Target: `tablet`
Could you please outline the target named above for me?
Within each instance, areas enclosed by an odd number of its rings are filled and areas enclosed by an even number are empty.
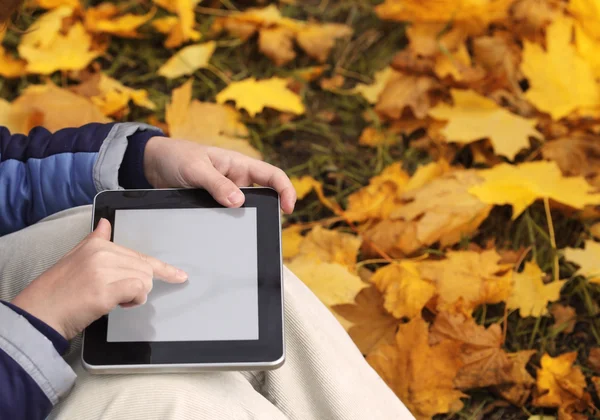
[[[246,200],[241,208],[227,208],[219,204],[205,189],[119,190],[101,192],[94,199],[92,229],[103,217],[111,222],[113,242],[167,262],[186,271],[190,277],[184,284],[169,284],[155,279],[146,304],[133,308],[117,308],[93,323],[83,332],[82,363],[91,373],[184,372],[199,370],[261,370],[278,368],[284,361],[283,306],[280,207],[278,194],[271,188],[242,188]]]

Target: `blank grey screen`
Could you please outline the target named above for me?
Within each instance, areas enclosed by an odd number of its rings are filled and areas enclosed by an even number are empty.
[[[197,341],[232,340],[255,340],[259,339],[258,322],[257,225],[255,208],[238,208],[234,209],[174,209],[116,210],[114,226],[114,242],[118,244],[159,259],[182,269],[188,273],[190,279],[182,284],[170,284],[154,279],[152,290],[145,305],[126,309],[118,307],[108,315],[107,342]]]

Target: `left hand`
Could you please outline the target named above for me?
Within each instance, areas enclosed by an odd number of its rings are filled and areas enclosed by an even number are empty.
[[[257,184],[275,189],[280,195],[282,210],[288,214],[292,213],[296,200],[296,192],[290,180],[283,170],[260,160],[254,159],[237,152],[215,147],[207,146],[187,141],[156,136],[150,139],[146,146],[144,157],[144,173],[150,184],[157,188],[181,187],[186,188],[200,187],[205,189],[221,204],[228,207],[240,207],[244,202],[245,198],[239,187],[249,186]]]

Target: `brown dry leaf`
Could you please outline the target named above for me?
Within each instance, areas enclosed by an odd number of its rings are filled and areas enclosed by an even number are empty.
[[[87,30],[93,33],[106,33],[117,36],[127,38],[138,38],[142,36],[136,30],[150,20],[154,15],[157,10],[153,9],[144,15],[127,14],[118,16],[121,10],[118,6],[112,3],[105,2],[96,6],[85,9],[85,19],[84,23]]]
[[[398,324],[398,320],[389,314],[383,307],[383,298],[380,292],[374,287],[369,287],[360,291],[353,304],[335,305],[331,308],[338,314],[353,324],[347,331],[363,355],[369,354],[373,350],[378,347],[385,344],[393,344]]]
[[[248,137],[248,130],[240,120],[240,115],[233,107],[211,103],[204,103],[197,100],[192,100],[192,80],[190,80],[173,91],[171,103],[166,106],[166,119],[171,137],[179,138],[197,142],[209,146],[216,146],[237,151],[255,158],[261,158],[261,154],[244,139],[239,137]]]
[[[436,79],[424,76],[415,76],[404,74],[400,72],[394,72],[389,78],[385,87],[381,93],[375,109],[380,114],[391,119],[399,119],[406,108],[410,109],[416,118],[424,118],[430,108],[431,102],[428,93],[438,87]]]
[[[282,66],[293,60],[296,56],[296,52],[294,50],[294,32],[290,29],[286,27],[276,27],[272,28],[265,28],[259,32],[259,50],[272,60],[276,66]]]
[[[413,22],[406,30],[406,34],[409,41],[409,47],[411,51],[420,56],[428,57],[437,55],[445,50],[448,51],[454,50],[466,40],[468,34],[466,29],[461,24],[453,25],[450,30],[445,23]]]
[[[494,390],[500,394],[506,400],[519,407],[524,405],[530,396],[535,380],[529,373],[526,368],[530,358],[538,351],[535,350],[525,350],[514,353],[506,354],[512,364],[512,369],[510,374],[511,382],[494,387]]]
[[[589,355],[587,361],[589,365],[593,368],[595,372],[600,373],[600,347],[594,347],[590,349]]]
[[[522,32],[526,34],[534,34],[538,33],[550,23],[554,18],[556,12],[553,8],[552,2],[547,0],[517,0],[512,8],[512,20],[516,22],[519,28],[523,28]]]
[[[405,317],[412,318],[420,316],[421,312],[424,307],[436,293],[436,288],[433,282],[421,279],[418,269],[418,263],[406,260],[399,263],[392,263],[377,270],[370,279],[384,295],[384,307],[391,314],[397,318],[401,318]]]
[[[324,78],[320,80],[319,84],[322,89],[330,91],[334,91],[341,88],[344,84],[345,83],[345,79],[342,75],[338,74],[337,74],[330,78]]]
[[[296,38],[299,46],[311,57],[321,62],[325,62],[334,46],[337,39],[347,38],[353,35],[353,29],[348,25],[333,23],[327,23],[323,24],[308,24],[300,29],[297,33]]]
[[[395,345],[383,345],[377,348],[367,356],[367,361],[383,379],[418,420],[428,420],[436,414],[456,412],[462,408],[463,404],[460,399],[465,395],[454,387],[453,381],[461,367],[460,348],[456,343],[449,339],[431,347],[428,342],[428,324],[418,317],[405,324],[400,325],[396,337]]]
[[[517,273],[513,273],[512,282],[513,280],[512,294],[506,300],[507,307],[510,309],[519,309],[520,317],[526,317],[530,316],[537,317],[548,314],[547,304],[560,299],[560,291],[566,281],[557,280],[546,284],[542,281],[544,274],[535,262],[526,262],[523,272]]]
[[[570,306],[567,306],[556,303],[551,305],[550,310],[551,315],[554,317],[555,321],[553,328],[556,332],[557,331],[563,332],[568,334],[573,332],[575,327],[576,319],[576,312],[574,308]]]
[[[600,140],[597,136],[587,135],[583,136],[564,137],[547,142],[541,147],[542,155],[545,159],[555,161],[565,176],[583,176],[589,183],[600,189]]]
[[[507,32],[496,32],[491,36],[484,36],[473,39],[473,55],[475,62],[481,65],[487,72],[504,81],[503,84],[515,91],[519,91],[519,84],[520,74],[518,65],[520,61],[521,52],[512,35]]]
[[[454,381],[456,387],[463,390],[503,384],[513,381],[511,376],[513,365],[507,354],[502,348],[503,337],[501,327],[497,324],[490,325],[487,329],[483,326],[477,325],[473,319],[462,314],[450,314],[446,312],[441,312],[437,316],[430,332],[429,340],[430,344],[436,344],[446,339],[455,340],[461,349],[461,357],[463,364]]]
[[[434,67],[434,73],[441,79],[447,79],[450,84],[452,80],[465,84],[472,85],[484,78],[486,72],[481,68],[473,65],[470,55],[465,44],[461,44],[455,51],[451,51],[437,56]]]
[[[473,233],[487,217],[492,207],[481,202],[475,197],[468,193],[469,188],[482,182],[473,171],[454,171],[437,178],[403,194],[402,198],[406,203],[395,208],[390,214],[389,218],[371,226],[363,234],[392,257],[400,257],[414,252],[424,246],[432,245],[439,241],[443,247],[459,242],[463,236]],[[367,249],[368,255],[373,255],[372,250]]]
[[[577,352],[568,352],[554,358],[546,354],[543,355],[541,361],[541,369],[537,369],[537,384],[538,394],[533,401],[533,406],[544,407],[558,407],[570,411],[583,411],[591,397],[585,392],[586,382],[585,377],[579,367],[573,366],[573,364],[577,358]]]
[[[512,290],[510,264],[500,264],[501,257],[496,250],[492,249],[481,252],[469,251],[449,251],[444,259],[437,261],[426,260],[418,263],[418,271],[422,278],[436,283],[438,297],[437,309],[441,311],[463,312],[469,315],[478,306],[485,303],[492,304],[504,301],[510,296]]]
[[[17,109],[23,112],[39,114],[36,120],[37,125],[43,126],[52,132],[65,128],[74,127],[78,127],[89,123],[96,122],[105,123],[110,121],[92,101],[87,98],[78,95],[66,89],[60,88],[52,84],[45,85],[29,85],[16,100],[11,104]]]

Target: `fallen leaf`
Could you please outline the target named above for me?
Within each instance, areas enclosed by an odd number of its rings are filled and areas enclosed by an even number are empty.
[[[388,83],[396,73],[391,67],[387,67],[375,73],[373,83],[367,84],[359,83],[353,88],[352,92],[362,95],[369,103],[373,104],[377,103],[381,94],[384,90]]]
[[[541,147],[542,155],[545,159],[555,161],[565,176],[582,176],[591,184],[598,188],[600,184],[600,144],[597,137],[593,136],[581,136],[571,137],[561,138],[547,142]]]
[[[417,263],[405,260],[398,263],[393,263],[378,269],[373,275],[370,280],[384,294],[384,306],[386,310],[396,318],[401,318],[405,317],[412,318],[420,316],[421,312],[424,307],[435,294],[436,290],[435,284],[429,281],[422,279],[419,273]]]
[[[51,84],[45,85],[31,85],[26,88],[18,98],[14,101],[12,105],[23,112],[32,113],[39,113],[39,118],[38,125],[43,126],[52,132],[65,128],[73,127],[77,127],[94,122],[105,123],[110,121],[91,100]]]
[[[299,46],[311,57],[321,62],[325,62],[334,46],[337,39],[350,37],[353,33],[353,29],[349,25],[334,23],[325,23],[323,24],[309,24],[298,30],[296,37]]]
[[[322,190],[322,184],[311,176],[306,175],[300,178],[296,177],[291,178],[292,185],[294,186],[298,200],[302,200],[311,192],[315,189]]]
[[[512,368],[510,374],[511,382],[495,386],[493,389],[501,395],[505,399],[511,403],[519,407],[523,406],[530,397],[535,380],[529,373],[526,368],[530,358],[538,352],[535,350],[524,350],[514,353],[508,353],[507,356],[512,364]]]
[[[448,339],[456,341],[461,349],[462,366],[454,380],[455,386],[460,389],[480,388],[512,382],[511,374],[513,365],[507,354],[502,348],[503,339],[501,327],[497,324],[490,325],[487,329],[483,326],[477,325],[473,319],[462,314],[450,314],[446,312],[442,312],[437,315],[430,332],[429,339],[430,344],[436,344]]]
[[[416,76],[408,75],[398,72],[394,72],[390,77],[379,97],[375,110],[382,115],[391,119],[396,119],[400,118],[405,108],[409,108],[417,118],[424,118],[429,110],[431,104],[428,93],[437,86],[437,82],[432,78],[424,76]]]
[[[360,291],[356,297],[354,304],[333,305],[332,310],[353,324],[348,330],[348,333],[363,355],[369,354],[373,350],[379,346],[386,344],[394,344],[398,321],[383,308],[383,298],[380,292],[374,287],[369,287]]]
[[[422,22],[418,21],[411,24],[406,30],[406,34],[409,41],[409,47],[411,51],[420,56],[429,57],[437,55],[445,51],[452,51],[459,47],[465,40],[468,34],[464,26],[460,24],[453,24],[451,29],[444,23],[440,23]]]
[[[196,21],[194,9],[200,0],[153,0],[155,4],[173,13],[177,14],[177,20],[163,21],[163,29],[170,25],[169,34],[164,44],[166,48],[174,48],[179,46],[188,41],[197,41],[201,38],[201,34],[194,29]]]
[[[273,61],[276,66],[281,66],[286,64],[295,59],[296,55],[294,48],[294,31],[286,27],[276,27],[274,28],[265,28],[259,32],[259,50]]]
[[[506,18],[511,4],[515,0],[438,0],[432,4],[416,0],[386,0],[381,4],[376,6],[375,10],[379,17],[386,20],[416,22],[437,22],[442,23],[453,22],[468,23],[472,30],[479,31],[486,27],[490,22],[499,21]]]
[[[97,105],[104,115],[109,116],[114,116],[128,109],[128,104],[131,100],[137,105],[153,110],[157,107],[148,97],[148,92],[143,89],[133,89],[125,86],[118,81],[105,75],[104,73],[97,73],[80,85],[70,88],[70,90],[82,96],[90,98],[93,103]]]
[[[45,9],[54,9],[63,6],[67,6],[73,8],[79,8],[80,6],[79,0],[35,0],[35,4],[39,7]]]
[[[373,147],[384,146],[388,146],[397,143],[400,139],[392,133],[384,129],[378,129],[374,127],[366,127],[362,132],[359,138],[359,144],[365,146]]]
[[[303,228],[301,225],[292,225],[282,230],[282,257],[284,260],[288,260],[298,255],[300,251],[300,245],[305,238],[301,235]]]
[[[426,260],[418,263],[418,271],[421,278],[435,283],[438,297],[437,308],[440,311],[462,311],[469,315],[478,306],[485,303],[490,304],[498,303],[507,299],[512,291],[510,265],[500,265],[501,256],[493,249],[481,252],[469,251],[450,251],[446,253],[446,258],[438,261]]]
[[[89,32],[96,33],[106,33],[117,36],[127,38],[138,38],[141,36],[136,30],[151,19],[155,13],[154,9],[143,15],[126,14],[119,16],[120,9],[116,4],[104,2],[94,7],[90,7],[85,10],[85,27]]]
[[[17,78],[26,75],[26,62],[22,60],[18,59],[14,57],[10,54],[0,45],[0,76],[7,78]]]
[[[451,93],[455,105],[440,104],[428,111],[429,115],[439,120],[447,120],[448,124],[440,131],[448,140],[466,144],[485,138],[490,139],[497,154],[503,155],[512,160],[521,149],[529,147],[529,137],[541,137],[540,133],[535,129],[536,119],[526,119],[511,113],[500,107],[493,101],[470,90],[464,91],[453,89]]]
[[[521,65],[521,70],[529,81],[530,87],[525,93],[526,98],[540,110],[549,113],[554,120],[560,119],[581,108],[600,106],[600,91],[590,65],[579,56],[571,42],[573,23],[569,18],[557,16],[547,29],[546,39],[547,49],[543,49],[540,45],[524,40],[523,59]],[[570,78],[565,78],[563,74],[569,74]]]
[[[262,155],[243,138],[248,136],[248,130],[240,120],[240,115],[235,109],[227,106],[211,103],[205,103],[192,99],[192,79],[174,90],[171,102],[166,108],[166,119],[171,137],[179,138],[197,142],[204,145],[221,147],[227,149],[234,150],[249,156],[260,159]]]
[[[53,43],[60,34],[65,19],[71,17],[74,12],[74,7],[61,6],[45,13],[35,20],[32,25],[28,28],[27,32],[21,37],[19,45],[32,48],[47,48]]]
[[[26,134],[34,127],[39,124],[39,120],[43,119],[43,115],[38,111],[32,109],[28,110],[18,106],[15,106],[7,101],[0,98],[0,126],[6,128],[13,134]]]
[[[580,267],[574,275],[580,275],[586,277],[590,282],[600,284],[600,243],[590,240],[585,240],[585,249],[575,248],[566,248],[564,251],[564,255],[566,260],[573,262]]]
[[[344,84],[345,82],[345,78],[338,74],[330,78],[324,78],[320,80],[319,84],[322,89],[330,91],[334,91],[341,88]]]
[[[179,51],[168,60],[158,69],[157,73],[162,76],[171,79],[177,78],[186,75],[192,75],[196,70],[207,67],[211,58],[216,48],[216,43],[213,41],[185,47]]]
[[[390,213],[389,218],[370,226],[363,232],[364,236],[393,257],[399,257],[413,253],[422,247],[432,245],[439,241],[441,245],[445,246],[459,242],[463,237],[474,232],[487,217],[492,207],[467,192],[469,188],[482,182],[473,171],[455,171],[443,175],[430,181],[419,187],[406,192],[402,195],[403,205],[397,207]],[[371,255],[377,254],[367,247],[364,251]]]
[[[381,345],[366,356],[368,362],[402,401],[415,417],[419,420],[431,419],[435,414],[457,412],[462,408],[463,404],[460,399],[466,395],[455,388],[453,381],[461,367],[460,354],[460,348],[452,340],[446,340],[431,347],[428,342],[428,324],[418,317],[407,323],[399,326],[395,345]]]
[[[293,273],[305,283],[324,305],[331,309],[334,305],[349,304],[353,303],[358,293],[368,285],[362,281],[358,275],[349,271],[347,267],[341,264],[332,262],[324,262],[313,256],[304,256],[300,255],[291,260],[286,265]],[[332,310],[339,322],[347,329],[352,325],[350,323]]]
[[[554,317],[555,321],[553,329],[558,332],[563,332],[569,334],[573,332],[575,327],[576,319],[576,312],[574,308],[570,306],[567,306],[555,303],[550,306],[550,314]]]
[[[348,197],[348,205],[344,216],[351,221],[364,221],[370,219],[384,219],[388,218],[393,209],[402,203],[402,195],[409,180],[408,174],[403,170],[401,162],[396,162],[387,167],[378,175],[371,178],[368,186],[362,188]]]
[[[238,109],[245,109],[253,118],[266,107],[272,108],[284,112],[289,112],[297,115],[306,112],[300,96],[286,88],[287,82],[285,79],[274,77],[270,79],[260,80],[251,77],[238,82],[233,82],[219,93],[216,97],[216,101],[221,104],[231,100],[235,102]]]
[[[544,407],[567,407],[589,398],[589,394],[585,393],[586,380],[579,367],[573,366],[577,356],[577,352],[568,352],[554,358],[545,353],[541,359],[541,369],[537,369],[537,387],[539,394],[533,401],[533,406]]]
[[[298,257],[309,257],[324,262],[336,263],[344,266],[351,272],[355,272],[358,251],[362,242],[360,238],[353,234],[345,233],[333,230],[329,230],[317,225],[305,236],[299,247]]]
[[[593,368],[595,372],[600,372],[600,347],[594,347],[590,349],[589,355],[587,361],[589,365]]]
[[[513,291],[506,302],[508,309],[519,309],[521,318],[530,316],[537,317],[548,314],[547,306],[549,302],[554,302],[560,298],[560,290],[566,281],[554,281],[545,285],[542,280],[544,274],[535,262],[527,262],[522,273],[513,273]]]
[[[598,4],[595,0],[570,0],[568,6],[569,12],[575,16],[577,20],[588,33],[595,38],[600,38],[600,8]]]
[[[57,34],[51,43],[44,47],[40,44],[39,46],[33,46],[22,42],[18,47],[19,55],[27,61],[26,71],[30,73],[45,74],[50,74],[58,70],[81,70],[88,66],[91,62],[101,54],[101,52],[92,50],[92,38],[85,30],[81,23],[76,22],[65,35]]]
[[[517,218],[523,211],[538,199],[547,198],[577,209],[583,209],[585,205],[600,204],[600,194],[593,193],[593,188],[581,177],[564,177],[556,163],[547,161],[525,162],[518,165],[500,164],[488,170],[477,171],[478,176],[482,178],[485,182],[470,187],[468,191],[484,203],[499,205],[509,204],[513,206],[513,220]]]
[[[481,79],[485,76],[485,72],[480,68],[474,67],[470,56],[465,44],[461,44],[455,51],[449,52],[437,56],[434,67],[434,73],[441,79],[448,77],[456,81],[459,81],[465,83],[473,83]]]
[[[518,84],[521,77],[519,69],[519,65],[521,58],[521,50],[514,40],[512,34],[505,32],[496,32],[491,36],[484,36],[473,39],[473,53],[474,61],[482,66],[488,73],[504,80],[506,87],[518,91]]]

